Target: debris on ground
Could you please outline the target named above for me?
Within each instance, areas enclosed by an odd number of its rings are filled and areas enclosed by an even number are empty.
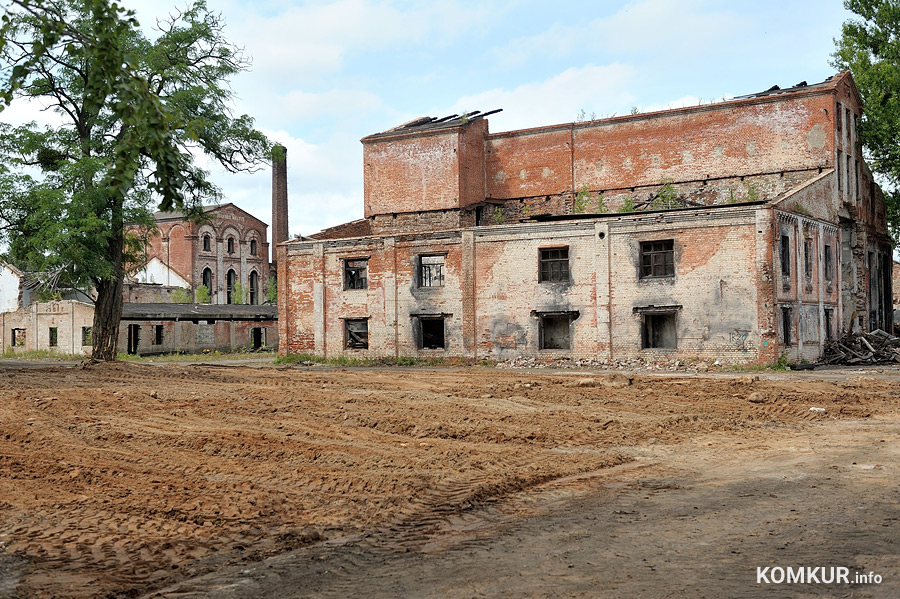
[[[880,329],[867,333],[854,333],[848,334],[838,341],[833,341],[826,344],[821,363],[831,365],[856,365],[863,364],[867,365],[900,363],[900,337],[893,336]]]

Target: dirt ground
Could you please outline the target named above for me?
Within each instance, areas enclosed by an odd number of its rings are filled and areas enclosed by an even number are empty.
[[[806,565],[789,547],[833,545],[850,553],[833,563],[878,571],[896,586],[898,505],[897,443],[900,439],[900,371],[686,377],[539,371],[261,368],[190,365],[115,364],[85,367],[9,368],[0,370],[0,597],[275,596],[596,596],[599,576],[621,573],[618,586],[604,587],[608,596],[672,596],[691,592],[691,586],[671,586],[676,565],[698,568],[705,550],[714,564],[702,572],[703,580],[729,579],[713,570],[740,562],[744,569],[735,589],[783,554],[791,566]],[[695,561],[662,558],[688,545]],[[847,512],[854,499],[869,515]],[[823,561],[813,548],[801,557]],[[802,494],[789,482],[803,479]],[[753,531],[736,541],[737,529]],[[445,588],[454,575],[463,583]]]

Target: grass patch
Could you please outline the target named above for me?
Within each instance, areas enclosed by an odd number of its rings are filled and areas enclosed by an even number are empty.
[[[89,357],[81,354],[71,354],[46,350],[15,351],[8,347],[0,356],[0,358],[9,359],[27,359],[44,360],[48,359],[57,360],[83,360]]]
[[[222,352],[215,350],[205,353],[177,353],[146,355],[142,356],[122,353],[117,353],[117,359],[121,361],[130,362],[181,362],[216,361],[238,359],[256,358],[263,359],[274,359],[276,356],[274,350],[257,351],[241,350],[230,352]]]

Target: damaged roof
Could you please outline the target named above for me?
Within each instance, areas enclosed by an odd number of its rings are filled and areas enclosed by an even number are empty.
[[[416,133],[425,131],[454,128],[466,125],[498,112],[502,111],[502,109],[497,109],[486,112],[476,111],[460,114],[455,114],[439,118],[426,116],[415,119],[388,130],[367,136],[362,140],[374,139],[393,135],[409,133]]]
[[[731,100],[739,100],[789,93],[799,91],[827,87],[831,82],[834,76],[830,76],[820,83],[808,84],[805,80],[798,83],[791,87],[781,89],[778,85],[774,85],[770,88],[764,91],[735,97]]]

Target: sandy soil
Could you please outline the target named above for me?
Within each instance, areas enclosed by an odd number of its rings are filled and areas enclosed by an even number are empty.
[[[761,452],[755,458],[766,464],[801,437],[828,427],[897,422],[900,376],[848,373],[767,380],[751,375],[724,377],[650,377],[559,372],[472,370],[323,370],[122,364],[72,368],[7,369],[0,371],[0,597],[128,597],[177,587],[212,572],[203,584],[208,589],[268,557],[314,551],[350,551],[356,560],[376,570],[397,559],[365,548],[383,546],[390,552],[457,555],[460,534],[478,536],[478,549],[486,551],[515,525],[526,531],[502,552],[512,558],[512,548],[541,537],[541,526],[531,519],[555,501],[595,500],[620,488],[652,496],[673,486],[670,469],[686,468],[701,480],[702,463],[743,465],[747,442]],[[873,467],[873,483],[897,489],[897,473]],[[519,596],[542,596],[540,589],[522,587]],[[260,586],[260,596],[274,596],[270,587]],[[402,562],[413,580],[425,580]],[[617,500],[631,501],[623,490]]]

